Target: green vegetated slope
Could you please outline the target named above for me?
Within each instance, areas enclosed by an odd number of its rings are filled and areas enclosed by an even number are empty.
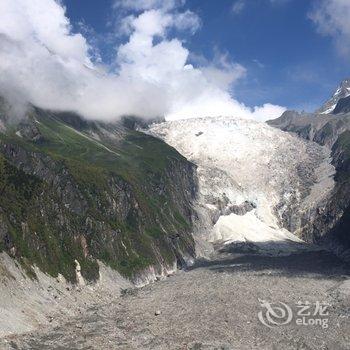
[[[90,281],[98,278],[97,258],[131,278],[149,266],[161,270],[162,266],[170,266],[175,263],[184,264],[185,259],[194,255],[194,244],[191,232],[193,215],[192,204],[196,192],[195,167],[172,148],[156,138],[127,128],[122,124],[105,124],[85,121],[75,115],[67,113],[52,113],[34,108],[25,120],[16,125],[8,125],[0,134],[0,247],[19,260],[30,271],[34,263],[44,271],[54,276],[61,272],[68,280],[75,281],[75,259],[80,262],[83,276]]]

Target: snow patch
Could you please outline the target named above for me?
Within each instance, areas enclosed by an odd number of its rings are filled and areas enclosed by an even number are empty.
[[[321,114],[329,114],[333,112],[337,104],[333,104],[331,107],[320,113]]]
[[[277,226],[273,227],[268,225],[263,221],[259,219],[255,212],[252,211],[242,216],[231,214],[227,216],[221,216],[216,224],[215,224],[213,229],[209,236],[209,241],[214,242],[222,241],[228,243],[237,243],[252,242],[256,244],[263,243],[275,243],[288,240],[301,243],[301,240],[287,230],[281,229]]]

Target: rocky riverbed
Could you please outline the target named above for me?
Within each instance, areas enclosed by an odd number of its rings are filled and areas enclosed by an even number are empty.
[[[289,256],[260,254],[252,249],[241,249],[227,246],[218,250],[214,259],[200,261],[188,271],[183,271],[167,279],[140,289],[125,289],[120,297],[116,297],[108,303],[101,303],[82,311],[79,316],[71,318],[63,316],[55,326],[49,326],[30,333],[5,338],[0,341],[0,349],[26,349],[30,350],[55,349],[67,350],[80,349],[254,349],[350,349],[350,281],[349,268],[329,252],[318,250],[302,250]],[[301,304],[306,305],[310,307],[302,312],[311,314],[300,321]],[[260,306],[263,301],[271,303],[272,313],[267,313],[267,308]],[[270,324],[267,316],[271,316],[275,324]],[[329,306],[320,309],[321,303],[325,303]],[[277,309],[277,305],[285,309],[285,316],[282,309]],[[323,319],[319,323],[315,319]]]

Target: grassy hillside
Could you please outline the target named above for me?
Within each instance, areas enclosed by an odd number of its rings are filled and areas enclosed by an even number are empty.
[[[103,124],[86,122],[76,116],[68,114],[56,114],[34,109],[25,121],[16,126],[8,126],[6,132],[0,133],[0,190],[6,191],[0,198],[0,220],[5,228],[0,233],[1,247],[17,258],[28,267],[35,262],[43,270],[54,276],[61,273],[70,280],[75,280],[75,258],[81,263],[83,276],[91,280],[96,279],[99,274],[96,259],[100,259],[125,275],[131,277],[151,265],[159,269],[174,262],[183,263],[184,256],[194,256],[194,243],[191,235],[192,215],[191,202],[195,195],[194,167],[176,151],[161,141],[145,134],[125,128],[120,124]]]

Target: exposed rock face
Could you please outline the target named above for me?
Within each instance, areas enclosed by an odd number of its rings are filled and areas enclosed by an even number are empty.
[[[266,122],[271,126],[278,128],[284,131],[292,132],[297,134],[301,137],[313,141],[331,148],[341,134],[345,131],[350,129],[350,114],[328,115],[308,113],[301,113],[294,111],[287,111],[282,114],[282,117]]]
[[[34,273],[31,267],[34,263],[43,271],[55,276],[61,273],[70,281],[77,281],[76,267],[79,263],[79,273],[85,280],[97,280],[99,275],[98,259],[140,284],[168,274],[192,260],[195,255],[194,241],[191,234],[193,219],[195,215],[192,205],[196,195],[196,186],[195,166],[170,147],[159,140],[126,127],[122,124],[105,124],[85,121],[76,115],[68,113],[53,113],[34,108],[25,120],[16,125],[7,126],[6,119],[6,108],[1,111],[4,128],[0,135],[0,248],[19,260],[29,273]]]
[[[350,96],[347,96],[347,97],[340,99],[337,104],[333,112],[333,114],[348,113],[350,112]]]
[[[319,114],[324,114],[337,113],[337,111],[335,110],[338,103],[341,99],[347,98],[350,94],[350,79],[346,79],[341,82],[341,83],[336,90],[333,95],[320,109],[315,112]]]
[[[325,199],[316,211],[308,212],[302,219],[300,226],[300,234],[307,240],[326,244],[344,258],[350,259],[350,227],[349,223],[350,197],[350,114],[302,114],[292,111],[287,111],[280,118],[268,122],[268,124],[286,131],[297,133],[301,137],[314,141],[325,146],[331,150],[331,161],[336,171],[335,179],[336,183],[334,188],[331,192],[329,197]]]

